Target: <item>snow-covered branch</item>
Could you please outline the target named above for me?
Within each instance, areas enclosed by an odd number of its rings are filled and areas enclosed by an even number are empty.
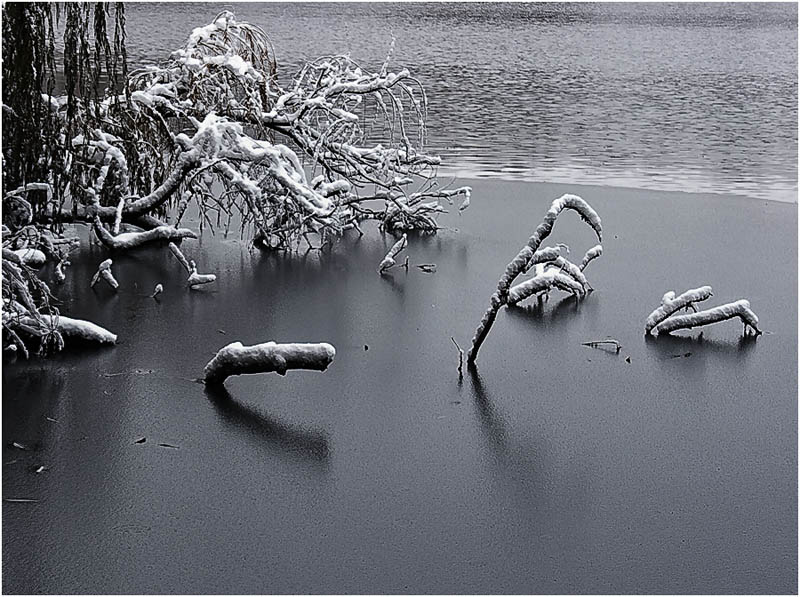
[[[324,240],[355,226],[365,218],[379,219],[388,230],[438,230],[435,217],[461,196],[460,212],[469,207],[471,188],[443,188],[435,181],[440,158],[425,152],[427,101],[423,86],[405,68],[393,72],[385,62],[379,72],[372,72],[345,56],[327,56],[306,63],[285,89],[277,82],[273,47],[262,29],[237,20],[231,12],[223,11],[207,26],[196,28],[165,65],[146,67],[130,75],[130,96],[109,97],[100,107],[109,131],[94,128],[90,137],[73,139],[74,150],[82,150],[81,172],[91,180],[86,193],[90,212],[105,221],[128,220],[163,209],[176,191],[197,201],[205,223],[209,212],[229,218],[238,209],[265,247],[293,248],[313,234]],[[128,187],[145,187],[161,174],[161,181],[142,197],[124,196]],[[110,171],[117,172],[115,185],[105,183]],[[372,201],[382,202],[382,209],[366,205]],[[383,138],[374,138],[372,131],[384,131]],[[142,155],[130,153],[134,146]]]
[[[701,287],[689,290],[676,297],[674,291],[667,292],[662,298],[661,305],[650,314],[645,323],[645,334],[650,334],[654,328],[671,315],[681,309],[687,308],[691,308],[696,311],[694,304],[709,299],[713,294],[711,286],[703,286]]]
[[[230,376],[246,374],[273,372],[283,375],[290,369],[302,369],[324,371],[334,359],[335,353],[334,347],[327,343],[300,343],[278,344],[271,342],[250,346],[243,346],[241,342],[234,342],[219,350],[215,357],[204,368],[204,380],[206,384],[221,384]]]
[[[407,234],[404,233],[400,239],[395,243],[393,245],[379,265],[378,272],[379,274],[383,274],[387,270],[397,264],[396,263],[395,258],[400,252],[406,248],[407,244]]]
[[[99,239],[107,248],[120,251],[132,249],[150,243],[179,241],[186,238],[197,239],[197,234],[191,230],[187,229],[180,229],[169,226],[160,226],[153,229],[141,232],[129,232],[123,233],[113,236],[101,223],[99,217],[95,217],[94,229]]]
[[[749,301],[742,299],[737,301],[706,310],[688,314],[669,317],[658,325],[655,329],[656,335],[669,333],[679,329],[684,329],[711,324],[735,318],[741,319],[744,327],[744,333],[747,333],[748,328],[752,329],[754,334],[759,336],[762,332],[758,328],[758,318],[751,309]]]
[[[516,278],[528,268],[535,255],[544,239],[548,237],[559,214],[565,209],[571,209],[577,212],[584,221],[594,230],[598,240],[602,241],[602,226],[600,218],[587,202],[575,195],[567,194],[553,201],[541,224],[537,228],[526,244],[509,264],[499,281],[495,293],[491,296],[489,307],[481,320],[473,338],[467,359],[469,364],[474,364],[479,350],[493,324],[499,309],[508,302],[509,289]]]

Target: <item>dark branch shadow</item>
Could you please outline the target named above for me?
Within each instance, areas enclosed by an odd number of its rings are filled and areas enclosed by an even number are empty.
[[[736,341],[728,341],[705,338],[702,331],[696,336],[685,336],[666,334],[657,336],[645,335],[645,343],[648,349],[656,353],[660,358],[665,359],[677,358],[676,355],[684,355],[690,352],[708,352],[713,354],[736,358],[744,356],[756,345],[758,337],[750,334],[743,335]]]
[[[326,464],[329,457],[329,446],[326,434],[316,430],[308,430],[296,425],[286,423],[263,414],[257,410],[236,401],[223,385],[211,386],[206,385],[205,390],[206,395],[222,416],[224,420],[277,448],[284,453],[299,456],[304,459]]]
[[[393,277],[397,274],[404,275],[407,277],[407,270],[401,265],[399,266],[394,266],[389,270],[380,275],[381,280],[388,284],[394,292],[398,294],[402,297],[405,292],[405,284],[400,282]],[[396,272],[393,270],[400,270]]]
[[[472,386],[474,392],[475,402],[478,412],[481,428],[485,434],[488,441],[499,457],[503,456],[507,448],[507,441],[508,435],[505,423],[495,407],[486,391],[481,378],[475,366],[468,366],[467,370]]]
[[[582,304],[573,296],[567,296],[558,301],[551,309],[547,308],[549,303],[553,301],[535,299],[529,303],[522,305],[509,305],[505,310],[510,318],[525,322],[536,327],[546,327],[552,323],[565,321],[568,318],[577,314]]]

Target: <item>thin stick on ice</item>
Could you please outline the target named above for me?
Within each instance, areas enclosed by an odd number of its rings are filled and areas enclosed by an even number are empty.
[[[671,315],[683,308],[691,308],[696,311],[694,303],[706,300],[713,295],[711,286],[702,286],[702,287],[691,289],[676,297],[674,291],[670,291],[664,294],[662,298],[661,305],[648,316],[645,325],[645,334],[650,334],[654,328]]]
[[[742,299],[737,301],[699,312],[670,317],[659,324],[655,329],[656,335],[669,333],[679,329],[688,329],[699,326],[707,325],[739,317],[743,323],[745,335],[749,326],[757,336],[762,333],[758,328],[758,318],[751,309],[749,301]]]
[[[396,264],[395,258],[400,252],[406,248],[407,244],[407,235],[405,232],[400,239],[391,247],[389,251],[379,265],[378,273],[381,274]]]
[[[598,240],[602,241],[602,227],[600,218],[587,202],[575,195],[566,194],[554,201],[544,218],[526,244],[513,260],[507,267],[497,285],[497,289],[490,299],[490,305],[479,324],[472,341],[467,360],[468,364],[474,364],[479,350],[496,318],[497,312],[506,302],[511,285],[519,274],[523,272],[545,238],[548,237],[557,218],[564,209],[571,209],[576,211],[589,225],[596,233]]]
[[[169,226],[159,226],[150,230],[139,232],[127,232],[113,236],[101,223],[99,217],[95,217],[94,226],[95,231],[102,244],[113,250],[129,250],[150,243],[157,242],[181,240],[185,238],[197,239],[197,234],[189,229],[180,229]]]
[[[119,285],[111,272],[112,259],[106,259],[99,265],[98,270],[91,281],[91,287],[94,287],[101,277],[114,289],[118,289]]]
[[[230,376],[246,374],[274,372],[284,376],[289,369],[300,369],[324,371],[333,361],[336,349],[328,343],[294,343],[280,344],[269,342],[252,346],[245,346],[240,342],[234,342],[219,350],[215,357],[204,368],[204,383],[209,384],[221,384]]]

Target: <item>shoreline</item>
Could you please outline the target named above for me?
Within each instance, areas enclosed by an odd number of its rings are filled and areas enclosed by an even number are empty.
[[[478,171],[467,165],[459,166],[442,166],[439,170],[440,179],[453,178],[457,181],[479,180],[525,184],[555,184],[588,187],[610,188],[651,192],[675,193],[744,199],[750,201],[767,201],[777,203],[798,205],[798,189],[795,182],[795,187],[774,189],[781,197],[768,196],[760,197],[746,191],[690,189],[672,188],[673,183],[667,180],[664,187],[648,186],[637,186],[636,180],[630,180],[630,184],[624,184],[629,179],[622,174],[606,176],[592,174],[580,168],[565,168],[537,175],[530,170],[511,171],[507,172],[488,170],[484,172]],[[638,181],[641,185],[647,185],[647,181]]]

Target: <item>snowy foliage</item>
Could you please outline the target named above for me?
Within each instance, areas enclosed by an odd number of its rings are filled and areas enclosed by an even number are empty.
[[[440,158],[425,152],[427,100],[422,84],[405,69],[392,70],[387,60],[374,73],[345,56],[326,56],[306,63],[287,85],[279,83],[272,45],[264,32],[224,10],[212,23],[194,30],[185,43],[163,65],[146,67],[129,75],[127,94],[110,94],[93,109],[93,125],[65,143],[71,157],[65,171],[72,182],[67,192],[76,209],[64,208],[58,213],[63,219],[99,217],[116,231],[124,220],[143,226],[142,215],[161,218],[144,227],[151,228],[173,212],[180,218],[190,201],[197,201],[204,227],[228,229],[236,216],[242,216],[241,229],[249,228],[260,247],[292,249],[316,236],[320,246],[366,219],[377,219],[387,230],[437,230],[436,216],[461,195],[460,211],[469,206],[470,188],[442,189],[436,178]],[[64,99],[44,95],[45,103],[58,113]]]

